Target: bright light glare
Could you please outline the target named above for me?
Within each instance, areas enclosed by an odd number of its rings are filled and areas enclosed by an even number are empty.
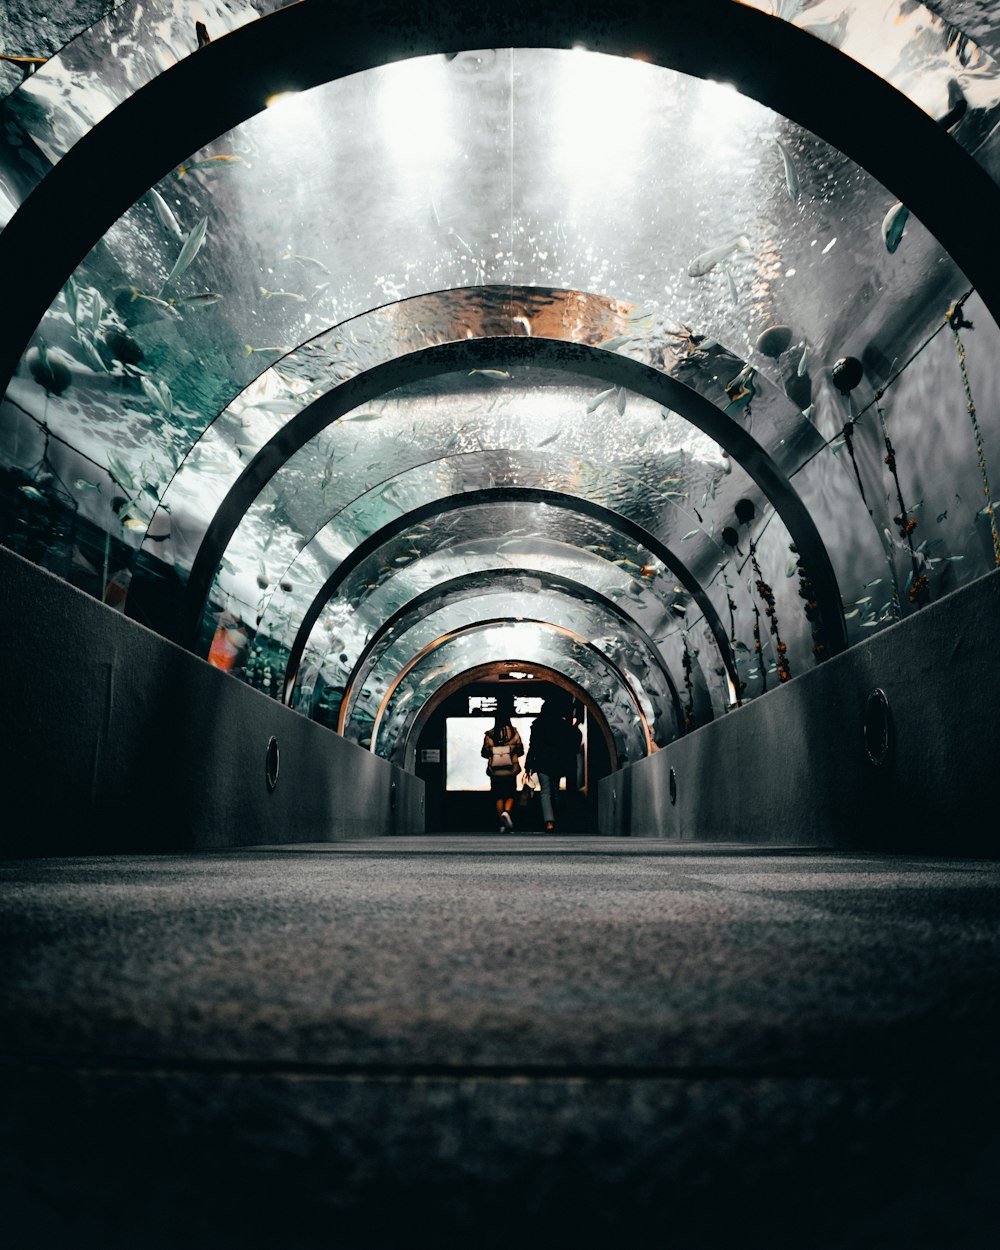
[[[272,109],[285,104],[299,94],[296,90],[288,90],[273,94],[265,99],[265,106]]]
[[[745,144],[747,130],[760,129],[766,125],[769,115],[758,102],[743,95],[731,84],[704,80],[690,85],[697,94],[692,101],[690,136],[704,149],[710,149],[717,153],[730,149],[735,153],[741,152]]]
[[[383,67],[378,71],[373,86],[381,141],[396,160],[403,166],[424,165],[433,168],[437,162],[452,160],[458,154],[447,81],[442,72],[442,58],[434,57],[401,61]]]
[[[588,52],[580,48],[558,56],[559,89],[554,95],[557,103],[551,118],[554,172],[569,194],[590,195],[595,182],[607,188],[609,168],[615,171],[614,184],[622,194],[632,178],[637,176],[647,131],[643,121],[652,95],[650,73],[656,69],[630,59]]]

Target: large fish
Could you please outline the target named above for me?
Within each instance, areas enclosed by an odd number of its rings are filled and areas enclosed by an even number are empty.
[[[741,235],[734,238],[729,241],[703,253],[692,260],[688,269],[689,276],[694,277],[704,276],[711,272],[719,263],[738,250],[750,251],[750,243],[746,236]]]

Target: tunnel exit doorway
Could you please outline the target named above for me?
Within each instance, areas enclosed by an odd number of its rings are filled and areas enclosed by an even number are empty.
[[[426,832],[431,833],[496,833],[495,807],[490,793],[485,761],[480,754],[485,732],[492,727],[498,697],[508,696],[514,699],[513,721],[528,749],[532,722],[548,697],[567,701],[570,693],[553,682],[528,674],[502,679],[472,681],[451,692],[433,711],[417,737],[414,768],[425,783]],[[595,834],[597,780],[611,772],[613,765],[605,732],[582,697],[574,697],[571,705],[583,739],[583,750],[577,773],[578,791],[563,786],[557,802],[557,833]],[[543,822],[539,797],[520,788],[513,812],[515,832],[543,834]]]

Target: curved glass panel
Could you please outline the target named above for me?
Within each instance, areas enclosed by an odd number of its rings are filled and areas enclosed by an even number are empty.
[[[968,110],[951,129],[958,142],[974,153],[997,124],[996,110],[1000,102],[1000,68],[994,58],[969,37],[976,32],[969,20],[977,6],[961,3],[937,3],[927,6],[907,0],[874,5],[865,0],[740,0],[749,7],[756,8],[795,25],[856,60],[900,91],[935,119],[948,119],[959,99],[965,100]]]
[[[400,392],[336,423],[303,447],[269,483],[232,537],[210,598],[211,612],[234,595],[245,605],[259,601],[255,583],[261,570],[272,585],[285,577],[294,584],[298,611],[306,608],[329,574],[361,541],[402,515],[437,498],[493,487],[559,490],[612,511],[649,531],[705,582],[711,581],[730,550],[715,531],[716,516],[730,517],[738,500],[761,496],[757,487],[711,440],[648,400],[623,394],[607,413],[585,411],[599,392],[594,385],[531,386],[530,380],[488,392],[464,384],[477,379],[458,378],[453,390],[446,379],[437,394]],[[657,588],[656,576],[648,576],[651,591]]]
[[[906,581],[925,569],[936,594],[992,566],[991,519],[967,504],[984,490],[949,332],[915,360],[883,404],[898,454],[899,475],[920,540],[912,556],[892,517],[900,512],[878,419],[871,409],[856,428],[850,463],[837,436],[845,420],[923,344],[965,284],[913,217],[906,222],[880,185],[814,137],[732,92],[654,67],[590,54],[526,50],[422,58],[321,87],[252,120],[178,168],[159,188],[166,215],[149,196],[123,218],[88,258],[44,322],[4,404],[0,442],[3,463],[0,539],[110,600],[115,575],[127,576],[140,541],[164,574],[180,583],[225,481],[284,419],[284,392],[263,393],[237,438],[221,439],[215,483],[210,455],[177,503],[154,511],[190,448],[263,364],[324,326],[384,300],[462,283],[584,287],[611,292],[603,320],[620,332],[593,340],[675,372],[718,403],[732,402],[775,459],[785,465],[816,518],[842,581],[851,629],[874,629],[913,608]],[[970,108],[952,132],[988,165],[996,159],[991,117],[993,70],[974,50],[903,4],[884,72],[936,116],[953,73]],[[756,503],[759,563],[792,648],[809,646],[787,539],[758,496],[724,494],[698,523],[712,538],[700,560],[724,618],[723,575],[755,594],[745,541],[712,584],[708,558],[739,497]],[[281,521],[255,535],[271,585],[269,533],[282,560],[325,519],[307,504],[313,471],[304,458],[263,503]],[[983,417],[985,446],[996,440],[995,325],[979,310],[967,371]],[[873,15],[857,4],[780,5],[845,50]],[[388,313],[347,345],[343,376],[394,354],[401,320]],[[866,376],[850,407],[830,381],[830,366],[842,355],[857,356]],[[297,406],[312,396],[298,358],[284,367]],[[646,442],[638,434],[617,468],[626,495],[631,459],[645,467]],[[513,311],[506,318],[527,333],[542,333],[543,310]],[[368,501],[399,470],[386,446]],[[679,505],[641,498],[668,529]],[[341,339],[332,338],[326,361],[334,377]],[[552,459],[553,443],[520,446]]]
[[[697,349],[698,333],[654,328],[649,318],[635,318],[626,305],[579,291],[503,287],[436,292],[372,310],[321,334],[268,368],[217,417],[187,456],[163,496],[163,506],[185,519],[186,546],[174,552],[175,568],[189,569],[193,544],[246,465],[296,413],[346,379],[411,352],[461,339],[524,334],[603,346],[669,374],[716,405],[730,403],[724,386],[744,372],[747,363],[716,347]],[[822,444],[812,424],[766,377],[755,377],[750,429],[776,448],[779,462],[790,473]],[[580,384],[581,412],[572,412],[571,437],[585,426],[604,425],[616,415],[617,393],[588,380]],[[324,483],[324,507],[336,503],[328,493],[335,480],[350,482],[357,466],[327,469],[336,448],[301,451],[296,459],[301,471]],[[374,456],[393,451],[393,443],[376,441],[377,428],[353,426],[353,434],[365,433],[366,471]],[[432,426],[409,433],[441,448]],[[493,378],[484,397],[497,401],[505,390]],[[364,405],[364,413],[379,411],[377,403]],[[684,445],[675,418],[673,435]]]
[[[368,746],[373,722],[391,687],[410,660],[444,636],[501,617],[527,621],[543,619],[546,624],[560,627],[586,642],[609,659],[626,678],[634,699],[642,710],[656,745],[663,746],[681,732],[675,716],[670,691],[663,673],[638,638],[622,636],[621,624],[593,605],[549,593],[544,598],[535,591],[479,595],[430,613],[381,647],[359,679],[344,721],[344,734]],[[581,662],[589,667],[587,654]]]
[[[4,225],[33,187],[79,138],[101,122],[115,107],[178,60],[195,52],[199,45],[198,22],[212,39],[258,17],[260,12],[280,7],[278,2],[233,0],[133,0],[113,8],[86,30],[75,26],[76,12],[49,5],[40,21],[38,14],[24,14],[24,55],[42,58],[53,52],[25,78],[31,66],[0,61],[0,96],[10,92],[3,104],[3,125],[0,129],[0,226]],[[18,35],[11,27],[25,6],[18,4],[4,20],[6,44]]]
[[[500,657],[525,664],[544,664],[577,685],[597,702],[608,723],[621,764],[644,756],[648,749],[640,711],[621,676],[599,652],[568,634],[533,623],[474,628],[451,638],[424,654],[411,666],[392,691],[373,728],[372,751],[386,758],[404,762],[408,735],[422,707],[444,683],[481,662],[484,655]]]
[[[458,577],[495,570],[498,582],[518,571],[548,572],[590,588],[620,606],[655,641],[667,667],[680,674],[683,630],[696,631],[706,655],[713,655],[713,702],[718,713],[728,707],[729,695],[718,645],[683,589],[649,553],[609,525],[550,504],[527,502],[456,508],[429,521],[411,524],[354,568],[325,605],[306,643],[300,668],[304,675],[321,669],[327,690],[342,690],[359,655],[381,623],[414,598]],[[267,618],[272,634],[253,626],[253,612],[244,612],[230,599],[213,622],[215,643],[225,634],[236,633],[241,652],[231,669],[270,694],[278,694],[292,641],[302,626],[282,608],[283,594],[280,584]],[[663,583],[660,596],[647,593],[642,582],[655,577]]]
[[[405,633],[433,615],[452,608],[456,613],[453,621],[469,624],[470,601],[477,600],[487,616],[516,616],[509,606],[514,596],[529,597],[531,615],[546,614],[550,600],[556,600],[561,611],[571,611],[582,602],[594,623],[589,632],[603,629],[608,636],[625,635],[644,656],[636,665],[642,675],[651,665],[655,672],[651,678],[639,677],[642,683],[656,688],[674,708],[677,729],[683,723],[677,689],[656,643],[625,610],[589,587],[551,573],[504,573],[497,569],[485,569],[442,582],[410,600],[386,618],[368,640],[344,687],[333,690],[317,680],[320,671],[314,666],[300,672],[293,694],[295,705],[312,714],[314,704],[320,700],[339,708],[338,729],[346,716],[346,704],[351,702],[380,658]]]
[[[888,362],[902,358],[937,313],[921,292],[931,271],[935,288],[960,277],[912,219],[897,253],[888,257],[878,228],[893,199],[863,172],[807,134],[730,91],[652,66],[584,53],[523,50],[429,58],[388,66],[307,92],[247,123],[180,168],[159,188],[180,228],[203,242],[178,274],[185,246],[145,203],[128,213],[88,259],[48,318],[11,391],[6,451],[22,476],[38,463],[40,421],[76,450],[49,454],[59,478],[101,485],[103,498],[83,487],[75,509],[124,547],[134,549],[157,499],[191,443],[265,362],[327,324],[375,303],[432,287],[489,282],[605,289],[638,312],[627,328],[636,344],[689,325],[749,358],[758,370],[817,403],[806,424],[825,421],[823,371],[845,350]],[[727,382],[704,344],[672,338],[676,346],[721,387]],[[757,349],[761,333],[776,323],[790,327],[789,346],[775,357]],[[631,119],[627,130],[595,113],[594,101],[615,98]],[[792,158],[799,195],[791,197],[776,137]],[[626,202],[634,228],[620,229],[619,210]],[[126,499],[126,522],[105,500]],[[45,496],[49,485],[37,477],[24,483]],[[615,169],[614,179],[593,179],[596,168]],[[808,344],[810,365],[798,373]]]

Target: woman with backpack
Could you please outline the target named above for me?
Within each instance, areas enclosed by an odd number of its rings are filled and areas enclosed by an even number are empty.
[[[504,833],[511,832],[513,828],[511,813],[516,795],[517,779],[521,771],[521,758],[524,753],[523,742],[517,730],[511,723],[512,702],[498,703],[493,728],[485,734],[481,754],[487,761],[486,771],[490,778],[490,791],[495,801],[499,832]]]

